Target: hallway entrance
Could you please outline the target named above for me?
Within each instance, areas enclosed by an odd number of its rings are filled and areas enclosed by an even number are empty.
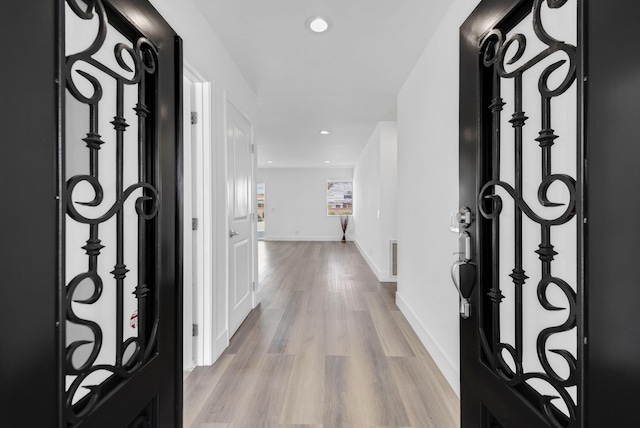
[[[260,241],[260,282],[262,286],[262,303],[254,309],[232,339],[229,348],[212,367],[198,367],[186,377],[184,397],[184,426],[196,428],[218,423],[239,426],[307,425],[312,426],[391,426],[445,428],[458,428],[458,399],[395,304],[395,284],[379,282],[353,244],[336,242],[290,242]]]

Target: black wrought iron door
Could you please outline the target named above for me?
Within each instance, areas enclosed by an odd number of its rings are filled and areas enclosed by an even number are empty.
[[[580,127],[581,83],[581,45],[580,0],[484,0],[461,27],[460,92],[460,205],[469,208],[473,215],[461,215],[461,248],[466,248],[455,265],[459,270],[461,292],[470,302],[470,317],[461,320],[461,393],[462,427],[512,428],[581,427],[583,423],[581,402],[583,398],[582,247],[583,226],[581,189],[583,157]]]
[[[146,0],[67,0],[60,10],[64,44],[61,69],[65,89],[62,93],[60,178],[62,185],[60,236],[61,288],[61,427],[181,427],[181,326],[181,303],[180,174],[178,121],[180,117],[181,59],[180,41],[171,28]]]

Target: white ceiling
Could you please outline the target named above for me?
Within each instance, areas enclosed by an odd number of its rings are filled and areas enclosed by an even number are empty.
[[[396,96],[427,43],[449,4],[450,0],[195,0],[258,97],[258,118],[255,124],[259,167],[327,167],[325,160],[331,160],[330,166],[352,168],[379,121],[396,120]],[[318,15],[326,17],[330,23],[330,30],[322,34],[314,34],[306,28],[307,19]],[[319,131],[325,129],[331,131],[330,135],[320,135]]]

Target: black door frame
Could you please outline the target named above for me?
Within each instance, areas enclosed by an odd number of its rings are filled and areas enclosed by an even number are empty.
[[[0,75],[2,90],[0,101],[0,123],[2,131],[2,152],[0,156],[0,176],[2,180],[0,226],[2,233],[0,248],[2,283],[0,287],[0,404],[3,425],[12,426],[67,426],[64,416],[65,403],[63,366],[65,358],[64,330],[65,326],[64,227],[66,212],[64,169],[64,99],[65,95],[64,62],[64,0],[38,2],[37,8],[17,2],[0,2],[1,32],[6,43]],[[161,312],[177,314],[174,321],[161,323],[160,328],[173,332],[159,344],[161,352],[174,354],[175,364],[167,365],[165,359],[157,359],[153,362],[170,380],[170,394],[175,396],[175,404],[168,409],[159,409],[158,426],[175,427],[182,426],[182,155],[182,41],[165,21],[147,20],[147,16],[160,16],[146,0],[103,0],[112,10],[118,10],[117,18],[133,24],[150,38],[171,46],[176,55],[164,60],[174,63],[160,75],[161,84],[175,86],[176,103],[166,114],[175,117],[175,126],[160,122],[159,132],[176,142],[159,153],[159,160],[172,178],[164,182],[164,201],[172,207],[162,216],[161,225],[172,236],[162,244],[162,263],[168,266],[169,279],[176,287],[160,284]],[[141,376],[151,383],[158,383],[157,374]],[[121,404],[125,414],[128,402],[112,397]]]
[[[33,426],[51,426],[52,421],[57,421],[60,398],[58,392],[59,368],[56,324],[58,320],[57,302],[58,254],[58,199],[60,192],[56,178],[58,106],[58,53],[56,21],[58,2],[46,1],[30,7],[20,2],[0,2],[2,40],[6,40],[0,72],[0,128],[2,132],[0,162],[1,201],[0,220],[0,269],[2,277],[0,288],[0,411],[7,426],[21,426],[27,422]]]
[[[585,411],[588,428],[638,426],[637,396],[640,389],[640,290],[638,268],[640,257],[640,246],[637,242],[640,231],[637,215],[640,211],[640,198],[637,191],[640,175],[638,164],[640,157],[640,106],[640,56],[638,52],[640,3],[633,0],[618,0],[614,3],[594,0],[587,2],[586,39],[588,49],[586,57],[585,125],[587,142],[588,180],[586,194],[589,209],[586,262],[588,332]]]
[[[486,131],[480,120],[483,103],[487,101],[479,53],[480,42],[489,30],[500,24],[508,26],[530,13],[534,0],[483,0],[460,28],[460,162],[459,169],[460,191],[460,207],[469,207],[476,215],[476,222],[468,230],[474,242],[478,272],[468,266],[460,271],[462,292],[469,295],[473,307],[471,318],[460,322],[461,357],[461,419],[463,428],[493,427],[494,421],[486,409],[490,409],[500,418],[504,428],[538,428],[548,426],[540,410],[516,394],[480,361],[482,345],[479,338],[478,329],[484,319],[479,302],[489,299],[478,284],[486,273],[482,271],[482,253],[490,254],[491,240],[485,240],[482,249],[479,237],[488,226],[478,213],[477,198],[482,185],[492,179],[485,165],[486,157],[480,153],[481,141],[487,138]],[[585,335],[586,327],[584,316],[585,301],[583,263],[584,258],[585,210],[583,202],[584,171],[583,104],[584,82],[583,52],[585,27],[583,0],[578,0],[578,50],[577,55],[578,121],[576,205],[578,236],[577,308],[578,348],[578,375],[583,381],[585,366],[585,346],[582,339]],[[584,423],[584,382],[579,382],[577,427]],[[520,393],[527,394],[526,388]]]

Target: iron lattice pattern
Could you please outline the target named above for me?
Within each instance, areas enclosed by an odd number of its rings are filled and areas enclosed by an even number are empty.
[[[484,265],[492,272],[490,289],[484,291],[487,295],[484,326],[481,330],[482,346],[485,361],[499,377],[525,400],[536,406],[551,427],[576,427],[577,405],[569,390],[577,386],[578,360],[568,349],[550,349],[550,342],[555,335],[566,333],[576,328],[577,293],[566,280],[552,274],[558,253],[551,237],[556,227],[569,223],[576,216],[576,180],[568,174],[551,172],[555,141],[560,137],[551,126],[554,100],[567,92],[576,82],[576,46],[557,40],[543,26],[541,9],[545,0],[535,0],[531,14],[534,34],[544,44],[542,49],[530,54],[525,34],[515,33],[507,37],[501,29],[495,29],[486,35],[481,43],[482,62],[491,88],[491,101],[487,111],[486,134],[491,143],[483,148],[491,154],[490,179],[480,188],[477,205],[481,214],[491,225],[485,239],[493,241],[491,262]],[[539,245],[535,252],[539,261],[539,272],[534,272],[537,280],[537,303],[546,313],[561,311],[567,315],[563,322],[538,331],[535,346],[538,362],[542,370],[528,371],[523,361],[523,349],[534,344],[526,343],[524,313],[527,303],[523,294],[524,288],[533,286],[529,280],[533,273],[525,271],[523,260],[524,252],[523,225],[532,222],[539,231]],[[523,131],[529,118],[523,108],[524,89],[523,80],[527,74],[535,74],[541,109],[540,129],[534,141],[524,140]],[[508,195],[509,203],[513,205],[513,229],[509,230],[510,247],[514,247],[513,268],[510,274],[510,285],[501,284],[499,266],[505,258],[500,252],[501,234],[500,219],[505,206],[504,195]],[[537,202],[541,208],[536,207],[526,199],[523,166],[532,161],[523,157],[523,144],[539,144],[541,181],[533,185],[537,188]],[[512,114],[510,122],[513,134],[513,159],[501,159],[501,113],[508,108]],[[512,298],[514,319],[501,319],[501,307],[504,311],[506,286]],[[552,186],[564,186],[566,198],[562,203],[550,201],[549,190]],[[513,162],[513,180],[510,184],[501,177],[501,162]],[[549,290],[560,291],[566,301],[566,307],[558,307],[550,301]],[[503,340],[501,325],[505,322],[514,323],[513,340]],[[512,101],[508,103],[503,99],[501,85],[513,85]],[[568,0],[547,0],[548,10],[561,9]],[[545,390],[554,392],[544,393],[529,386],[534,382],[546,384]],[[551,218],[536,213],[554,207],[556,215]],[[565,367],[561,374],[551,360],[563,359]],[[567,408],[562,411],[554,403],[560,402]]]
[[[102,0],[67,0],[67,16],[97,24],[95,37],[83,51],[66,56],[65,70],[67,102],[79,102],[89,119],[72,118],[85,126],[85,173],[69,177],[66,184],[67,230],[76,222],[87,233],[86,244],[82,248],[86,254],[86,270],[67,281],[64,297],[66,317],[66,343],[64,373],[67,381],[65,415],[70,427],[78,424],[97,407],[108,392],[134,374],[155,354],[158,323],[158,308],[154,285],[157,252],[154,240],[160,197],[158,189],[154,185],[155,124],[157,115],[153,106],[157,50],[146,38],[139,38],[133,43],[119,43],[104,47],[110,25]],[[125,133],[130,125],[126,119],[125,108],[132,108],[137,119],[137,182],[125,183],[125,158]],[[138,284],[126,295],[137,303],[136,335],[125,337],[125,316],[124,309],[126,283]],[[110,313],[115,326],[109,326],[109,338],[105,337],[106,326],[92,319],[95,312]],[[126,209],[135,210],[133,217],[137,223],[137,236],[128,235],[125,214]],[[125,264],[125,251],[137,255],[137,278],[130,278],[131,266]],[[100,153],[108,147],[107,153],[116,157],[109,161],[116,171],[103,171],[98,167],[104,163]],[[100,113],[113,117],[108,138],[102,136]],[[106,264],[102,256],[109,250],[115,260],[108,275],[100,266]],[[137,104],[125,106],[125,87],[137,93]],[[97,59],[106,50],[110,53],[120,69]],[[116,298],[105,309],[104,296],[107,291]],[[106,106],[104,102],[107,90],[115,92],[108,95],[115,101]],[[77,331],[90,332],[79,339]],[[93,195],[86,201],[87,189]],[[105,197],[105,184],[110,198]],[[104,182],[107,175],[110,183]]]

